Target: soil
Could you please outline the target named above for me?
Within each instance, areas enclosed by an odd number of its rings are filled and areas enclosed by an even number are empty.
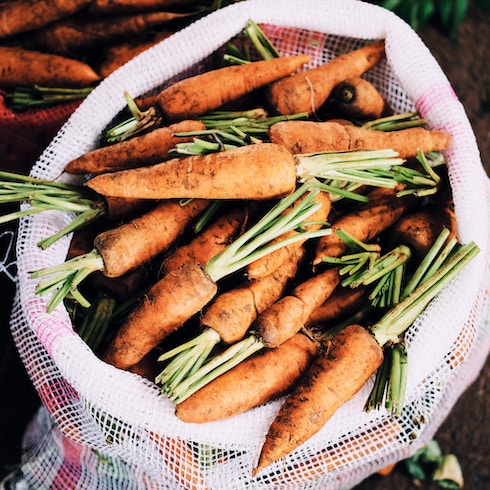
[[[435,26],[425,27],[420,31],[420,35],[442,67],[459,98],[465,107],[476,137],[486,171],[490,176],[490,112],[488,108],[484,111],[482,102],[490,96],[486,91],[490,84],[490,14],[471,4],[469,12],[458,32],[458,40],[456,44]],[[465,479],[465,490],[482,490],[490,488],[490,379],[490,359],[476,380],[459,399],[449,416],[437,432],[436,439],[444,453],[453,453],[458,457]],[[12,283],[0,273],[0,290],[2,294],[0,313],[0,405],[0,480],[18,463],[21,450],[21,438],[25,426],[38,406],[39,400],[25,373],[11,340],[8,325],[9,312],[14,292]],[[404,470],[404,465],[400,462],[388,476],[374,475],[357,486],[355,490],[411,489],[415,488],[430,489],[440,488],[433,484],[413,481]]]

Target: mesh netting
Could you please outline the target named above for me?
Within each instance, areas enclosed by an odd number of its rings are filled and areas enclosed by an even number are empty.
[[[362,410],[372,385],[368,384],[336,413],[325,427],[285,459],[272,465],[254,479],[250,475],[264,436],[282,400],[277,400],[223,421],[198,425],[182,423],[174,414],[174,405],[151,382],[129,372],[119,370],[99,360],[74,331],[67,312],[62,306],[49,315],[46,311],[46,299],[35,294],[35,281],[28,279],[28,272],[63,262],[70,242],[68,236],[41,253],[36,242],[65,226],[72,216],[51,211],[20,220],[17,250],[19,283],[11,323],[15,342],[44,405],[26,432],[23,471],[32,488],[156,488],[207,488],[214,489],[265,488],[309,488],[336,489],[354,485],[378,469],[409,456],[432,437],[460,395],[476,377],[490,349],[490,333],[487,326],[489,277],[489,188],[469,121],[449,82],[426,47],[408,25],[387,10],[352,0],[267,1],[250,0],[222,9],[202,19],[139,56],[104,80],[73,114],[35,164],[31,174],[44,179],[58,178],[67,162],[95,147],[100,133],[125,106],[124,90],[135,96],[151,93],[171,80],[197,72],[208,57],[241,31],[250,18],[259,23],[281,54],[310,53],[313,66],[359,46],[367,40],[386,39],[387,58],[365,76],[376,85],[396,112],[419,111],[431,127],[452,133],[453,140],[446,154],[461,242],[476,241],[482,252],[431,304],[406,334],[409,368],[406,405],[401,416],[395,418],[383,410],[367,413]],[[79,179],[62,174],[62,178],[76,183]]]

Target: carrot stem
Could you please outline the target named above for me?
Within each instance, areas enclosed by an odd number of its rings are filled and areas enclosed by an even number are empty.
[[[391,131],[413,127],[425,126],[426,120],[420,117],[419,113],[410,112],[409,113],[399,114],[376,119],[371,121],[366,122],[360,127],[367,129],[386,131]]]

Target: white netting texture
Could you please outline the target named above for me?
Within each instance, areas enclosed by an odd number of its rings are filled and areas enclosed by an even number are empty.
[[[36,243],[65,225],[71,217],[53,211],[21,220],[17,247],[19,288],[12,318],[12,331],[27,370],[45,405],[25,436],[26,450],[24,471],[33,488],[199,488],[222,489],[257,488],[311,488],[336,489],[354,485],[383,466],[406,457],[432,437],[461,393],[475,379],[490,349],[490,333],[487,325],[489,278],[489,188],[469,122],[446,77],[419,37],[393,13],[355,0],[250,0],[219,10],[150,49],[103,81],[75,112],[33,167],[33,175],[46,179],[58,178],[66,162],[93,148],[101,132],[125,105],[124,90],[135,96],[148,93],[172,79],[196,72],[204,59],[241,31],[250,18],[261,25],[282,54],[309,51],[315,65],[360,45],[365,40],[386,39],[387,59],[367,74],[398,112],[419,110],[431,126],[451,133],[454,139],[446,154],[459,229],[459,239],[463,242],[476,241],[482,252],[443,292],[408,332],[409,376],[406,403],[402,416],[394,420],[385,411],[362,412],[370,385],[339,410],[323,430],[283,461],[252,479],[251,470],[263,437],[281,401],[276,401],[224,421],[202,425],[186,424],[174,417],[173,403],[161,395],[157,387],[139,376],[113,368],[96,358],[73,330],[68,314],[61,306],[50,314],[46,313],[46,299],[35,294],[35,281],[29,280],[27,272],[63,262],[70,241],[68,237],[41,253]]]

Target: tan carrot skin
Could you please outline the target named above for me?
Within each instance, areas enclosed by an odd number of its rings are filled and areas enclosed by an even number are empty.
[[[336,86],[345,79],[360,75],[377,64],[385,56],[384,41],[376,41],[353,51],[343,54],[324,64],[295,74],[277,81],[269,86],[267,98],[269,105],[277,112],[284,115],[289,115],[302,112],[313,113],[321,107],[329,97]]]
[[[179,137],[174,134],[180,132],[205,130],[205,125],[199,121],[187,120],[159,128],[139,136],[110,145],[92,150],[67,163],[64,169],[69,174],[91,174],[96,175],[104,172],[121,170],[151,165],[168,159],[170,150],[174,148],[177,143],[182,142],[192,141],[192,137]]]
[[[340,276],[337,267],[327,269],[311,277],[294,288],[290,295],[284,296],[258,316],[253,326],[266,346],[275,347],[281,344],[298,332],[305,326],[312,312],[316,310],[334,291],[340,282]]]
[[[338,110],[346,117],[353,119],[376,119],[388,115],[391,111],[387,103],[376,87],[367,80],[360,77],[354,77],[345,80],[335,87],[333,94],[333,105]]]
[[[106,362],[122,369],[127,369],[136,364],[167,337],[203,308],[215,295],[217,291],[217,285],[207,275],[201,265],[194,262],[189,262],[180,268],[169,273],[152,286],[141,302],[132,312],[118,331],[103,357]]]
[[[430,205],[404,216],[399,220],[390,228],[389,239],[389,243],[404,244],[408,246],[420,256],[423,257],[428,251],[444,228],[450,229],[450,237],[456,237],[457,227],[454,211],[450,206],[442,205]]]
[[[278,268],[297,248],[301,247],[305,240],[300,240],[289,245],[284,246],[249,264],[246,269],[246,275],[251,280],[256,280],[264,277]],[[313,199],[321,205],[319,209],[308,218],[308,221],[315,222],[319,222],[314,224],[304,226],[304,229],[311,231],[320,229],[322,225],[318,223],[325,223],[331,210],[331,202],[327,192],[321,192]],[[297,235],[299,231],[293,230],[276,238],[270,243],[275,243],[290,236]]]
[[[88,65],[80,61],[57,55],[39,52],[16,47],[0,47],[0,86],[7,87],[27,87],[37,85],[48,87],[65,88],[71,88],[88,87],[100,80],[100,76]]]
[[[176,405],[176,416],[184,422],[193,423],[203,423],[220,420],[244,412],[285,394],[291,389],[310,364],[317,352],[317,344],[309,338],[299,333],[276,349],[267,349],[245,360],[229,371],[212,381],[182,402]]]
[[[393,193],[367,203],[356,208],[350,213],[339,218],[336,222],[332,223],[332,230],[340,229],[348,233],[360,241],[367,242],[392,225],[405,214],[412,210],[419,202],[417,198],[412,195],[398,197]],[[314,265],[321,263],[323,256],[337,257],[347,251],[347,247],[341,238],[335,233],[317,239],[315,247],[315,256],[313,260]]]
[[[56,20],[68,17],[82,10],[90,4],[92,0],[15,0],[0,3],[0,38],[8,37],[13,35],[38,29],[43,27]]]
[[[178,201],[166,201],[160,204],[146,214],[120,226],[101,233],[94,239],[94,246],[102,257],[104,262],[104,274],[108,277],[117,277],[137,267],[169,249],[175,241],[201,212],[210,204],[204,200],[194,200],[183,207]]]
[[[326,121],[322,122],[310,121],[284,121],[272,125],[269,131],[270,141],[281,145],[288,149],[293,154],[364,149],[392,149],[399,153],[400,158],[407,158],[416,156],[419,149],[424,153],[443,150],[449,145],[451,138],[450,134],[437,130],[429,130],[419,127],[410,128],[387,132],[362,128],[352,125],[339,124],[338,122]]]
[[[186,262],[193,260],[203,265],[223,250],[238,236],[248,220],[250,206],[245,206],[241,205],[237,207],[233,207],[195,236],[189,243],[180,245],[165,258],[160,266],[159,277],[161,277],[170,271],[182,266]]]
[[[220,152],[172,159],[152,166],[97,175],[86,184],[101,195],[150,199],[193,198],[212,199],[239,199],[262,200],[286,196],[294,190],[296,182],[296,169],[293,157],[283,146],[268,143],[260,143]]]
[[[45,50],[60,54],[79,53],[91,48],[96,47],[102,42],[126,37],[143,33],[153,28],[161,26],[171,21],[185,17],[190,14],[168,12],[148,12],[136,14],[112,15],[105,18],[94,17],[85,19],[68,19],[56,22],[42,29],[34,36],[35,42]]]
[[[282,296],[288,283],[297,273],[299,264],[305,254],[305,249],[301,247],[295,251],[283,264],[270,274],[260,279],[246,283],[240,286],[224,292],[215,298],[204,312],[200,322],[202,327],[210,327],[217,332],[224,343],[231,344],[242,339],[258,315],[268,308]]]
[[[270,427],[260,454],[259,461],[252,474],[257,474],[265,467],[289,454],[323,428],[336,411],[359,391],[381,364],[383,359],[383,351],[370,332],[361,326],[353,324],[340,331],[325,348],[325,352],[317,356],[291,393],[287,397]]]
[[[349,288],[339,286],[323,303],[310,314],[307,322],[307,326],[332,322],[346,317],[355,313],[362,305],[366,303],[369,293],[367,289],[363,287]]]
[[[247,94],[273,81],[292,73],[310,60],[309,55],[297,55],[295,56],[287,56],[266,60],[257,61],[241,65],[234,65],[220,68],[178,81],[162,91],[158,96],[156,104],[165,117],[170,121],[187,118],[193,118],[218,108]]]

